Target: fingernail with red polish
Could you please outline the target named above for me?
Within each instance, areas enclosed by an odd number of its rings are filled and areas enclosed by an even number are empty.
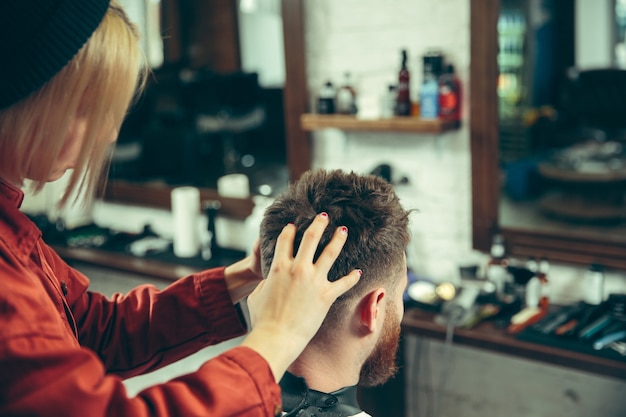
[[[361,275],[362,277],[363,271],[361,269],[357,269],[357,271],[360,277]]]
[[[324,217],[328,217],[328,214],[326,212],[322,212],[321,211],[320,216]]]
[[[345,234],[346,236],[348,233],[348,228],[346,226],[342,226],[340,229],[341,233]]]

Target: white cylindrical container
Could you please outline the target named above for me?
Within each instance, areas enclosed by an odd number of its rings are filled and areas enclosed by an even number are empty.
[[[231,174],[227,174],[217,179],[217,187],[219,195],[231,198],[239,198],[244,199],[250,197],[250,190],[249,179],[245,174],[239,173],[235,173]]]
[[[584,300],[587,304],[596,305],[601,304],[604,300],[604,272],[602,266],[593,264],[587,270],[585,278],[585,285]]]
[[[535,276],[530,279],[526,285],[525,302],[526,307],[538,307],[540,302],[541,297],[542,285],[538,277]]]
[[[200,232],[199,228],[200,212],[200,194],[197,188],[189,186],[173,188],[171,195],[171,204],[173,223],[173,250],[175,255],[182,258],[187,258],[196,256],[199,252],[200,246]]]

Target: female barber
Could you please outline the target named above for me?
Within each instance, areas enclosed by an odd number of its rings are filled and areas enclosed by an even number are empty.
[[[260,282],[257,253],[232,265],[181,278],[161,292],[150,286],[141,286],[123,296],[108,298],[88,290],[88,278],[67,265],[42,239],[38,229],[19,209],[24,195],[20,188],[28,178],[40,189],[46,182],[57,180],[68,169],[75,169],[61,204],[65,204],[72,191],[82,187],[93,190],[134,93],[141,88],[144,68],[136,31],[120,7],[109,0],[24,0],[0,2],[0,416],[178,416],[268,416],[280,414],[280,391],[276,383],[317,330],[333,301],[358,281],[358,270],[332,284],[325,277],[347,237],[339,229],[326,249],[314,264],[313,260],[319,239],[329,220],[323,212],[313,221],[294,258],[293,253],[294,225],[286,225],[277,244],[275,260],[268,278]],[[247,332],[235,305],[254,289],[248,300],[253,327],[240,345],[207,362],[195,372],[149,388],[129,399],[121,380],[156,369],[205,347]]]

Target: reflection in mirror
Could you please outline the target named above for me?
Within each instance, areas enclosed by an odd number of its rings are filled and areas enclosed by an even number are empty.
[[[141,2],[127,1],[123,4],[145,34],[144,47],[153,71],[145,92],[129,114],[121,130],[114,152],[108,183],[128,182],[133,184],[173,186],[190,185],[205,189],[218,189],[218,178],[229,174],[243,174],[249,178],[246,194],[274,195],[286,185],[288,174],[286,161],[285,122],[283,107],[284,67],[281,8],[279,0],[243,0],[230,2],[186,0],[146,0]],[[179,53],[163,52],[162,39],[170,43],[170,49]],[[154,51],[155,45],[160,45],[160,54]]]
[[[609,241],[626,244],[626,207],[624,194],[626,183],[626,73],[624,66],[624,2],[612,0],[501,0],[498,22],[498,80],[497,84],[500,164],[502,183],[499,213],[499,228],[590,241]]]

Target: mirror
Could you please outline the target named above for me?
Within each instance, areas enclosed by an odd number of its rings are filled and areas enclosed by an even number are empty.
[[[583,74],[582,61],[586,46],[594,53],[585,64],[591,67],[612,68],[620,63],[623,35],[614,30],[621,25],[620,2],[605,0],[601,5],[596,1],[525,1],[488,0],[471,3],[471,121],[473,244],[476,249],[488,252],[493,234],[502,233],[510,255],[524,257],[546,257],[551,260],[583,265],[597,263],[616,268],[626,268],[626,224],[621,216],[605,216],[602,211],[595,211],[610,193],[614,205],[622,214],[624,209],[624,185],[618,176],[621,167],[600,181],[597,175],[582,185],[580,178],[563,178],[562,172],[545,170],[555,166],[555,161],[562,161],[567,151],[580,150],[575,145],[586,144],[603,145],[615,141],[621,147],[621,124],[599,128],[598,118],[592,123],[591,113],[574,113],[571,104],[577,102],[576,93],[584,90],[580,85],[581,76],[567,78],[565,69],[574,65],[580,70],[569,75]],[[556,6],[563,9],[553,16],[561,29],[554,33],[562,35],[569,32],[570,42],[563,36],[561,45],[551,57],[560,56],[555,65],[562,78],[549,84],[555,88],[562,88],[545,107],[546,114],[536,117],[543,104],[534,103],[526,108],[520,108],[521,97],[529,92],[518,88],[518,95],[510,94],[507,111],[503,118],[502,96],[511,93],[529,77],[528,71],[519,73],[519,84],[515,84],[500,65],[505,58],[502,53],[536,51],[537,45],[529,44],[537,40],[527,34],[537,34],[537,26],[525,26],[532,29],[521,39],[528,44],[521,47],[510,41],[502,42],[502,11],[518,8],[527,12],[533,3]],[[574,42],[573,34],[584,30],[583,23],[596,19],[602,10],[614,20],[613,9],[619,18],[615,24],[604,19],[600,25],[601,30],[587,31],[583,42]],[[578,211],[571,200],[562,200],[552,207],[546,205],[546,198],[556,191],[579,198],[587,205]],[[576,129],[565,129],[561,121],[576,114],[577,120]],[[598,38],[604,32],[611,46],[605,49],[599,47]],[[503,126],[503,121],[512,119],[517,109],[519,126]],[[612,92],[617,92],[616,104],[622,105],[621,85],[613,84]],[[519,30],[521,26],[509,21],[508,29]],[[513,140],[516,128],[520,129],[517,135],[527,141]],[[598,56],[603,54],[609,58],[609,62],[600,62]],[[541,147],[545,138],[553,141],[550,145]],[[601,89],[594,84],[592,92],[597,93]],[[545,122],[541,126],[528,120]],[[530,188],[536,180],[537,189]],[[521,154],[511,159],[514,152]],[[586,12],[578,8],[586,6]]]
[[[216,189],[217,177],[234,172],[245,173],[250,180],[250,194],[272,195],[288,182],[309,168],[310,158],[306,137],[299,127],[299,115],[306,111],[306,91],[302,26],[302,1],[281,0],[234,0],[225,2],[190,0],[146,0],[146,17],[159,16],[150,7],[159,6],[163,65],[154,68],[154,75],[138,105],[131,111],[122,129],[114,155],[104,199],[112,201],[169,208],[169,193],[172,187],[180,185],[195,185],[201,189],[202,199],[219,199],[222,203],[222,214],[237,218],[246,218],[252,206],[249,198],[231,198],[219,196]],[[154,34],[156,24],[147,24],[145,31]],[[156,43],[147,40],[148,46]]]

